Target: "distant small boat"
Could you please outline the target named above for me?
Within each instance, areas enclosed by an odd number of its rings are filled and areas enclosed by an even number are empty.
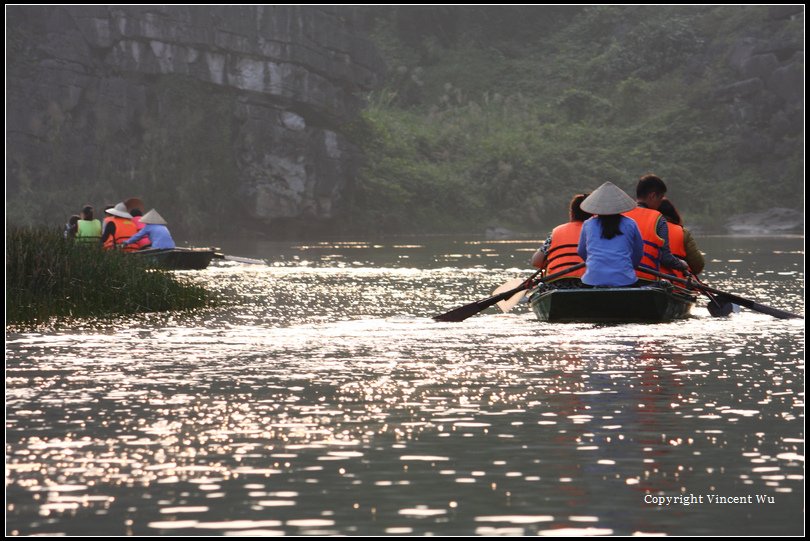
[[[174,248],[172,249],[147,249],[138,251],[133,253],[138,256],[146,259],[148,265],[158,268],[170,270],[199,270],[207,268],[213,258],[217,255],[214,250],[207,248]]]
[[[697,297],[684,290],[663,284],[656,283],[648,286],[611,288],[607,287],[560,289],[549,288],[535,291],[530,295],[529,304],[539,320],[550,322],[597,322],[614,323],[637,322],[665,322],[688,317],[692,306],[696,303]]]

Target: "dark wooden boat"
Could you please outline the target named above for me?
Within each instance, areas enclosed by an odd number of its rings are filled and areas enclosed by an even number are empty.
[[[550,288],[537,290],[530,295],[529,302],[539,320],[551,322],[599,322],[614,323],[637,322],[666,322],[687,317],[697,298],[686,291],[663,283],[656,283],[640,287],[624,287],[614,288],[606,287],[559,289]]]
[[[206,248],[175,248],[171,249],[148,249],[132,252],[139,257],[145,258],[148,265],[158,268],[170,270],[198,270],[205,269],[210,263],[217,253],[214,250]]]

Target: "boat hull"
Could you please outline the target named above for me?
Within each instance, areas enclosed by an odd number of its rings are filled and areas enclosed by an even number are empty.
[[[176,248],[172,249],[150,249],[133,252],[139,257],[144,258],[149,266],[169,270],[199,270],[207,268],[215,254],[214,250],[197,248]]]
[[[650,286],[643,287],[609,288],[550,289],[537,291],[530,296],[529,302],[538,319],[549,322],[590,322],[603,323],[648,322],[652,323],[665,322],[688,317],[697,297],[693,295],[677,292],[670,288]]]

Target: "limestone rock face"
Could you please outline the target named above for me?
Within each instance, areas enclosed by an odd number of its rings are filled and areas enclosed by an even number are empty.
[[[729,217],[726,225],[727,231],[732,234],[749,235],[762,235],[793,233],[800,234],[804,226],[804,217],[802,213],[794,209],[775,207],[755,213],[742,214]]]
[[[169,222],[189,230],[219,230],[218,224],[247,224],[261,232],[282,220],[320,223],[333,219],[358,164],[357,150],[346,135],[361,106],[361,94],[375,86],[383,65],[361,30],[351,8],[296,6],[14,6],[7,9],[7,197],[19,220],[42,213],[72,214],[88,201],[100,206],[135,195],[162,212]]]
[[[787,156],[801,148],[802,143],[798,137],[803,129],[803,86],[804,70],[803,43],[783,34],[781,19],[803,16],[803,10],[792,9],[774,9],[770,11],[773,36],[750,36],[739,40],[731,46],[727,59],[728,65],[736,76],[736,81],[716,90],[715,98],[727,112],[739,137],[737,158],[743,162],[770,161],[776,167]]]

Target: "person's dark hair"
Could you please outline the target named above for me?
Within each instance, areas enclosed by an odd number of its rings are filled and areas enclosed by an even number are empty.
[[[682,222],[681,217],[677,210],[671,202],[667,199],[663,199],[660,204],[659,208],[657,210],[666,217],[667,222],[676,224],[681,226]]]
[[[137,216],[143,216],[143,214],[141,210],[137,208],[134,208],[129,211],[130,215],[134,217]]]
[[[569,209],[569,213],[572,221],[578,221],[583,222],[592,216],[594,216],[590,213],[586,212],[580,208],[582,201],[590,194],[587,193],[583,194],[578,194],[574,196],[570,203]]]
[[[616,236],[623,234],[620,229],[620,223],[622,218],[622,214],[615,214],[613,215],[601,215],[598,217],[602,231],[601,237],[607,239],[611,239]]]
[[[76,226],[78,221],[80,220],[80,216],[78,215],[71,215],[69,219],[68,224],[72,226]]]
[[[93,219],[93,215],[94,209],[91,205],[87,205],[85,206],[84,206],[81,213],[82,217],[82,219],[87,220],[91,220]]]
[[[652,193],[660,194],[662,196],[666,194],[667,190],[666,185],[661,178],[653,174],[646,174],[639,179],[636,189],[636,195],[639,199],[643,198]]]

